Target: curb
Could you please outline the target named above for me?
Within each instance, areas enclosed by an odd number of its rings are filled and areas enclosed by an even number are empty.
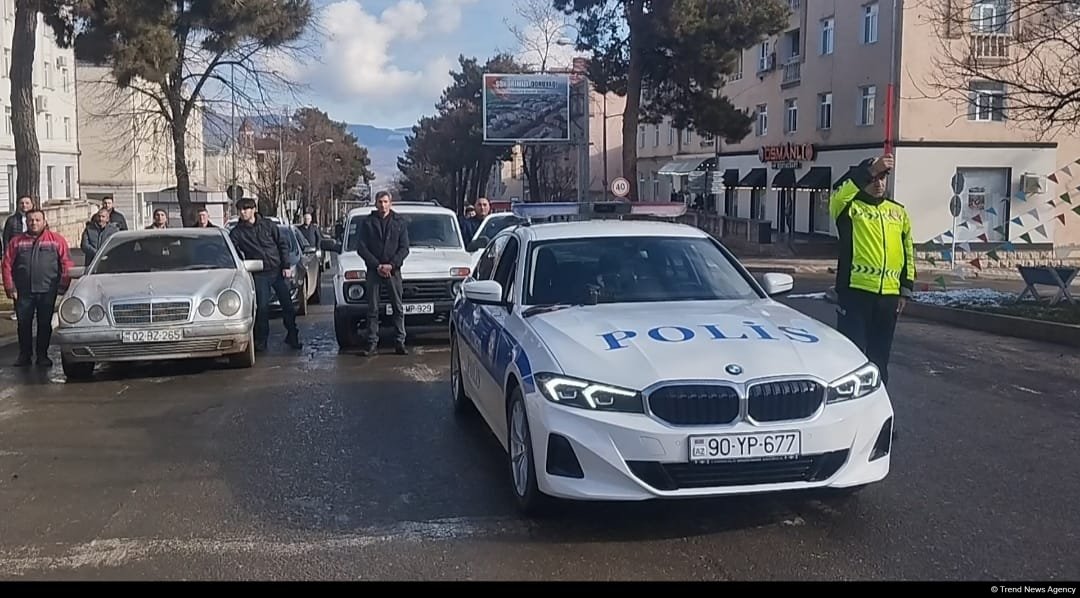
[[[1075,325],[1044,321],[1006,315],[994,314],[963,309],[939,306],[909,301],[902,315],[946,324],[958,327],[986,332],[998,335],[1044,342],[1073,347],[1080,347],[1080,325]]]

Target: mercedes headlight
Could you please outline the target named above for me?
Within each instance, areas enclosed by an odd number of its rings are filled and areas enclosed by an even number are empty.
[[[591,410],[631,413],[644,413],[642,396],[638,392],[588,381],[550,374],[536,374],[534,378],[546,399],[557,404]]]
[[[234,290],[230,289],[225,291],[219,296],[217,304],[218,310],[224,315],[228,317],[236,315],[240,310],[242,306],[242,301],[240,295]]]
[[[59,309],[59,317],[66,323],[71,324],[75,324],[82,320],[85,314],[86,310],[84,303],[78,297],[70,297],[62,302]]]
[[[214,313],[216,307],[214,303],[211,299],[204,299],[199,305],[198,312],[202,317],[207,318],[211,317]]]
[[[834,403],[861,398],[870,394],[879,389],[881,385],[881,379],[879,369],[872,363],[868,363],[859,369],[835,381],[829,385],[827,403]]]
[[[104,308],[100,305],[94,305],[89,308],[87,313],[90,320],[95,323],[102,321],[105,317],[105,312]]]

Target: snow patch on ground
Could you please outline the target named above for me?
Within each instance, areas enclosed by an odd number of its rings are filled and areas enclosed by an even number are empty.
[[[989,306],[997,306],[1015,303],[1017,294],[985,288],[967,288],[950,290],[915,292],[912,297],[916,302],[941,306],[966,305]]]

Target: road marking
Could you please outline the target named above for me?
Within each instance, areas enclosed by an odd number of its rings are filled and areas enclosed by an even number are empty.
[[[1029,393],[1035,395],[1042,395],[1043,393],[1039,391],[1021,386],[1013,385],[1014,388],[1023,392]]]
[[[0,575],[23,575],[32,571],[122,567],[131,563],[160,556],[187,558],[207,556],[256,555],[260,558],[291,557],[318,552],[358,549],[389,542],[407,542],[438,540],[452,540],[482,536],[526,535],[530,532],[529,524],[523,520],[510,518],[453,518],[430,521],[404,522],[384,528],[372,528],[361,533],[303,540],[290,540],[265,536],[248,536],[213,538],[123,538],[99,539],[84,543],[48,546],[48,552],[59,551],[54,555],[44,554],[43,547],[21,547],[13,549],[0,549]]]

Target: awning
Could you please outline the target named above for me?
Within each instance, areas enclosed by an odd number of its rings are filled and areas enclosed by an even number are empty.
[[[739,183],[739,169],[725,169],[723,176],[723,183],[725,187],[737,187]]]
[[[656,172],[661,175],[669,175],[680,176],[689,174],[693,172],[698,171],[707,158],[696,158],[698,159],[680,160],[674,160],[664,165],[664,166]]]
[[[832,188],[835,189],[839,188],[842,184],[850,175],[857,167],[857,165],[851,165],[847,171],[841,176],[833,182]]]
[[[830,167],[812,167],[804,176],[800,178],[796,184],[798,188],[804,189],[821,190],[830,188],[832,179]]]
[[[781,168],[774,177],[772,183],[773,188],[791,189],[795,188],[796,179],[795,178],[795,172],[793,168]]]
[[[748,172],[748,174],[739,181],[738,186],[745,188],[763,188],[768,186],[768,180],[766,168],[754,168]]]

